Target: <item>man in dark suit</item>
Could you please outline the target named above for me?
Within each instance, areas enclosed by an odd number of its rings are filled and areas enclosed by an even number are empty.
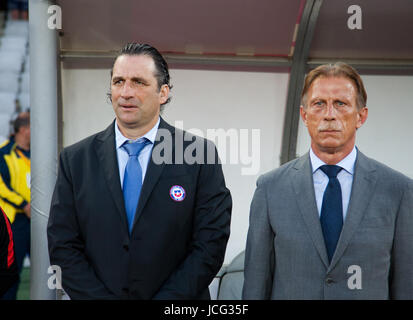
[[[215,146],[210,142],[194,136],[187,137],[186,133],[167,124],[160,116],[160,108],[169,101],[170,83],[167,63],[156,49],[148,45],[132,43],[124,47],[115,61],[112,70],[110,96],[116,117],[115,121],[105,130],[61,151],[58,176],[52,200],[48,228],[48,239],[51,264],[59,266],[62,271],[62,284],[70,299],[210,299],[208,286],[222,265],[229,236],[232,199],[225,183]],[[193,155],[199,160],[189,165],[182,154],[188,146],[192,146],[193,140],[197,141]],[[174,145],[178,139],[182,139],[182,146]]]
[[[264,175],[259,178],[251,206],[245,265],[244,299],[413,299],[413,183],[409,178],[374,160],[367,157],[355,147],[356,132],[367,120],[366,95],[363,83],[356,70],[343,62],[330,65],[323,65],[309,72],[305,80],[302,96],[301,116],[311,136],[311,147],[308,153]]]

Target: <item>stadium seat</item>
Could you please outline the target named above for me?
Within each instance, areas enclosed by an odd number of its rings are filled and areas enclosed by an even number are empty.
[[[26,73],[22,73],[21,78],[21,92],[28,93],[30,92],[30,76],[28,72],[24,72]]]
[[[15,50],[24,53],[26,52],[26,48],[28,40],[27,37],[7,36],[3,36],[0,40],[0,47],[4,50]]]
[[[12,72],[16,73],[21,71],[22,67],[23,60],[24,54],[18,51],[13,50],[7,51],[1,49],[0,52],[0,70],[5,71]]]
[[[20,105],[22,109],[22,110],[26,110],[30,108],[30,94],[27,92],[20,92],[19,96],[18,94],[18,100]]]
[[[220,282],[218,292],[218,300],[242,300],[242,291],[244,280],[244,269],[245,251],[243,251],[234,258],[231,263],[222,269],[218,275],[220,278]]]
[[[2,141],[6,140],[2,138],[7,137],[8,137],[10,132],[10,124],[11,114],[3,113],[0,112],[0,137]]]
[[[0,145],[4,143],[8,138],[9,137],[4,136],[0,136]]]
[[[19,74],[15,72],[5,71],[1,71],[0,69],[0,92],[7,92],[16,94],[18,92],[19,78]]]
[[[16,94],[14,93],[10,93],[0,92],[0,113],[11,115],[12,114],[16,111]]]
[[[29,25],[27,21],[8,20],[6,24],[6,26],[4,30],[4,34],[7,36],[28,36],[29,32]]]
[[[24,58],[24,72],[25,72],[29,73],[30,71],[30,57],[28,53]]]

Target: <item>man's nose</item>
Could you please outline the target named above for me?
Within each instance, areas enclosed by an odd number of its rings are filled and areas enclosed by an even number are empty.
[[[133,96],[133,92],[131,84],[131,82],[127,81],[125,81],[125,82],[121,89],[121,96],[124,98],[129,98]]]
[[[335,119],[336,115],[336,111],[337,112],[332,102],[328,102],[326,105],[325,114],[325,118],[328,119]]]

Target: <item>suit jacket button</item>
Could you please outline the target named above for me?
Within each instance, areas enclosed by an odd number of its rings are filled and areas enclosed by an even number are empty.
[[[332,278],[328,277],[328,279],[327,277],[325,281],[327,284],[331,284],[335,282],[334,281]]]
[[[128,244],[124,244],[123,247],[125,251],[129,251],[129,245]]]

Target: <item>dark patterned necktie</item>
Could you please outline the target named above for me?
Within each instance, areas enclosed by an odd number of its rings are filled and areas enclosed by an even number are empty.
[[[319,168],[329,177],[329,181],[324,193],[322,203],[320,220],[328,256],[329,261],[330,263],[334,254],[341,232],[343,224],[343,216],[342,195],[340,183],[336,176],[342,169],[341,167],[334,165],[324,165]]]

